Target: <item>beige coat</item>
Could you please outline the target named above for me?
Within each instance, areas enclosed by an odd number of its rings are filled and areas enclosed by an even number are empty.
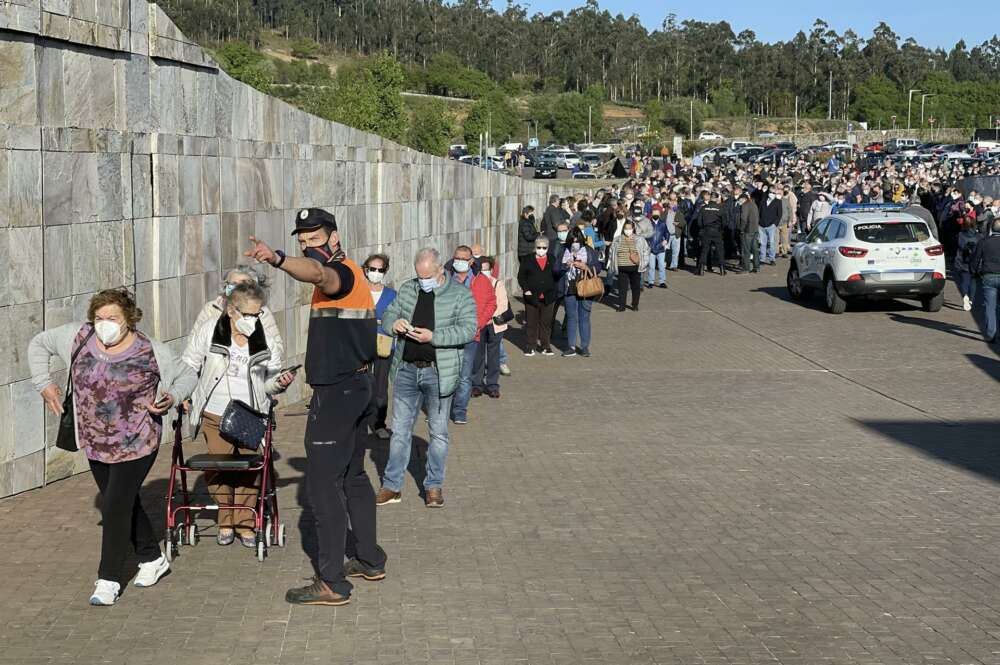
[[[509,306],[509,297],[504,281],[491,277],[488,278],[493,285],[495,290],[497,306],[493,316],[496,317],[506,312]],[[508,329],[509,324],[499,324],[494,321],[492,325],[495,333],[502,333]]]

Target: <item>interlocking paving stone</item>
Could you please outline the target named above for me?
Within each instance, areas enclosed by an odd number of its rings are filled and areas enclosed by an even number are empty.
[[[86,606],[100,546],[94,484],[86,473],[0,502],[0,663],[21,665],[85,663],[453,663],[457,665],[812,664],[1000,663],[1000,513],[996,510],[1000,465],[991,400],[1000,364],[949,286],[949,307],[934,315],[902,303],[858,307],[839,317],[783,299],[781,263],[758,276],[670,274],[671,289],[644,292],[639,313],[595,306],[593,358],[524,358],[509,341],[514,376],[502,380],[502,400],[474,399],[468,426],[453,426],[444,510],[426,510],[409,475],[401,504],[378,509],[380,541],[390,556],[386,581],[357,584],[352,604],[339,608],[291,607],[283,593],[313,572],[302,547],[303,406],[286,406],[278,427],[279,495],[290,543],[262,564],[240,547],[218,548],[207,517],[201,545],[184,548],[170,575],[152,590],[129,588],[115,608],[93,609]],[[164,448],[143,494],[147,508],[161,525],[169,449]],[[375,441],[369,470],[373,477],[386,449]],[[426,441],[423,422],[415,435]]]

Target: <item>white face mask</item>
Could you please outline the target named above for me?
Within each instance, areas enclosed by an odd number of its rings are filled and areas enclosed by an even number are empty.
[[[623,230],[624,235],[629,236],[633,235],[633,229],[629,228]]]
[[[241,334],[248,337],[255,332],[257,320],[253,317],[240,316],[240,317],[236,319],[235,326],[236,330]]]
[[[487,277],[491,277],[492,275],[492,270],[484,269],[480,271],[480,275],[481,274]]]
[[[118,341],[122,335],[122,328],[120,324],[114,321],[106,320],[100,320],[95,323],[95,333],[98,338],[105,346],[109,346]]]
[[[544,257],[547,253],[547,248],[536,248],[535,250],[536,256],[540,257]]]
[[[385,274],[374,270],[369,270],[366,274],[369,281],[374,284],[380,284],[384,281]]]
[[[438,284],[438,277],[433,277],[429,278],[417,278],[421,289],[425,292],[430,292],[437,288]]]

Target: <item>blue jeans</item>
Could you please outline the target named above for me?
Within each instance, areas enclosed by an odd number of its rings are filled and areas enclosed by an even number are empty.
[[[670,262],[670,269],[677,269],[679,261],[680,247],[680,238],[677,234],[672,234],[669,240]]]
[[[591,315],[593,300],[579,299],[574,295],[568,293],[565,298],[565,304],[567,320],[567,348],[573,348],[576,344],[578,333],[580,341],[579,349],[589,349],[591,338]]]
[[[652,285],[657,283],[662,284],[666,284],[666,252],[662,252],[658,254],[650,254],[646,277],[646,283]],[[657,268],[659,275],[659,282],[656,281]]]
[[[1000,273],[987,273],[982,276],[981,281],[983,290],[986,321],[986,337],[989,341],[995,338],[997,333],[997,291],[1000,286]]]
[[[499,361],[500,365],[504,365],[508,364],[508,358],[505,346],[503,343],[502,338],[499,348]]]
[[[975,300],[977,289],[977,281],[968,270],[956,270],[956,282],[961,296],[968,296],[971,300]]]
[[[453,421],[462,420],[467,420],[467,409],[471,397],[473,372],[479,345],[479,342],[473,341],[466,344],[463,351],[462,363],[458,383],[452,404],[451,415]]]
[[[430,436],[424,484],[424,489],[442,488],[445,477],[445,467],[449,443],[448,416],[453,396],[439,397],[439,378],[436,366],[418,368],[407,362],[401,362],[393,384],[392,433],[389,458],[383,477],[383,487],[395,492],[401,492],[405,473],[409,465],[412,446],[413,427],[423,405],[427,414]]]
[[[760,261],[773,263],[775,261],[777,236],[777,225],[766,227],[760,227],[759,232]]]

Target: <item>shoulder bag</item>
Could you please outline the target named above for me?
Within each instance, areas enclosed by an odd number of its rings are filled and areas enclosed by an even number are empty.
[[[67,373],[67,385],[63,405],[63,410],[60,420],[55,444],[57,448],[70,452],[78,451],[75,422],[75,411],[73,399],[72,376],[72,369],[77,357],[89,340],[96,333],[93,327],[78,347],[73,351]]]
[[[230,400],[221,418],[219,425],[220,435],[227,441],[240,448],[254,451],[258,450],[265,435],[267,424],[268,415],[257,411],[241,400]]]
[[[577,297],[586,299],[591,298],[601,298],[604,294],[604,286],[603,282],[592,268],[588,266],[585,270],[579,272],[575,283],[576,293]]]

